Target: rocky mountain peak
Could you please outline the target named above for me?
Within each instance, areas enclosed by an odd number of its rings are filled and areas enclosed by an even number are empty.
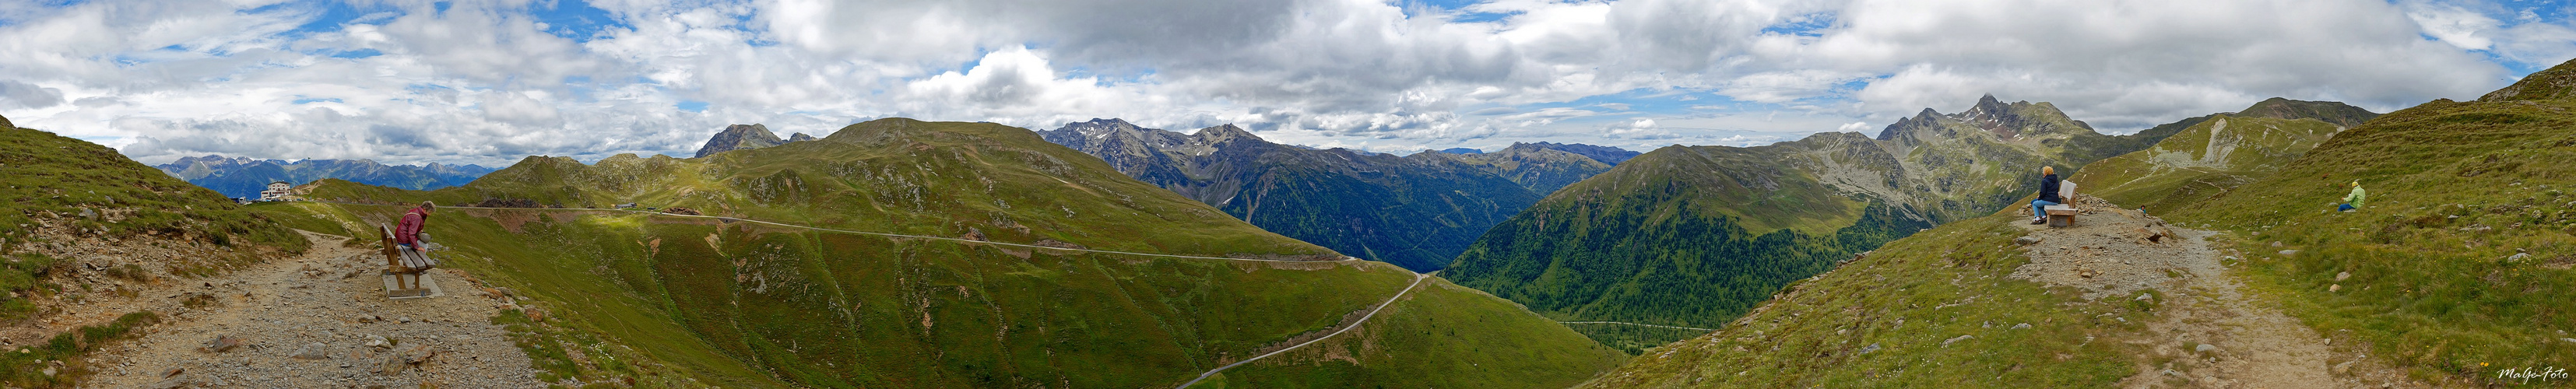
[[[1884,128],[1875,139],[1884,141],[1891,140],[1896,140],[1901,136],[1908,136],[1917,132],[1931,130],[1937,131],[1941,126],[1941,120],[1949,117],[1931,108],[1925,108],[1914,116],[1900,119]]]
[[[2022,102],[2011,104],[2004,103],[1991,94],[1984,94],[1975,105],[1960,115],[1960,119],[1974,121],[1979,119],[1992,120],[1999,120],[2013,115],[2013,108],[2018,105],[2024,105],[2028,102]]]
[[[817,138],[801,132],[794,134],[788,138],[787,142],[795,142],[816,140]]]
[[[1214,144],[1236,139],[1248,139],[1258,141],[1263,141],[1259,137],[1243,129],[1232,124],[1226,124],[1218,126],[1210,127],[1199,130],[1193,137],[1203,144]]]
[[[700,158],[726,151],[760,148],[779,145],[786,142],[771,132],[762,124],[738,124],[729,126],[711,138],[694,156]]]
[[[1058,131],[1071,130],[1087,139],[1097,140],[1104,139],[1124,133],[1138,133],[1148,130],[1119,118],[1111,118],[1105,119],[1095,118],[1089,121],[1068,123]]]
[[[0,116],[0,129],[15,129],[14,125],[4,116]]]

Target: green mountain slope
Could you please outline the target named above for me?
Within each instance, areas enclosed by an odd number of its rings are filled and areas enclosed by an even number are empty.
[[[2073,170],[2097,154],[2117,155],[2154,142],[2164,131],[2125,136],[2101,135],[2044,103],[2003,103],[1988,95],[1965,113],[1945,115],[1929,110],[1891,125],[1874,139],[1851,133],[1820,133],[1798,141],[1755,147],[1668,147],[1634,158],[1604,173],[1564,188],[1486,233],[1443,274],[1459,283],[1520,302],[1551,318],[1713,328],[1744,313],[1785,283],[1827,270],[1833,262],[1939,223],[1987,214],[2035,190],[2034,174],[2041,165]],[[1648,337],[1594,333],[1605,342],[1634,351],[1692,334],[1682,333]]]
[[[2092,163],[2080,172],[2067,178],[2085,192],[2125,206],[2141,207],[2155,213],[2165,213],[2271,174],[2346,127],[2313,118],[2283,119],[2240,114],[2222,114],[2190,127],[2150,148]],[[2259,105],[2245,112],[2253,112],[2266,106]]]
[[[1115,119],[1096,119],[1041,133],[1048,140],[1098,157],[1125,174],[1205,203],[1259,227],[1356,257],[1389,262],[1419,271],[1438,270],[1488,228],[1537,201],[1540,196],[1478,163],[1465,162],[1443,153],[1426,153],[1403,157],[1338,149],[1318,150],[1268,142],[1233,125],[1211,127],[1189,134],[1140,127]]]
[[[2503,368],[2576,367],[2576,304],[2565,298],[2576,286],[2576,195],[2576,136],[2576,101],[2565,78],[2576,73],[2576,61],[2538,73],[2475,102],[2438,100],[2387,114],[2334,136],[2273,174],[2182,210],[2173,218],[2234,231],[2247,247],[2282,242],[2284,248],[2255,250],[2246,272],[2289,299],[2287,310],[2321,332],[2354,334],[2373,354],[2410,369],[2420,378],[2468,385],[2516,383],[2496,378]],[[2369,202],[2357,213],[2328,212],[2356,179],[2370,192]]]
[[[96,238],[111,241],[143,236],[246,248],[266,246],[285,251],[300,251],[308,244],[302,236],[272,225],[265,217],[247,212],[222,195],[189,184],[128,159],[104,146],[33,129],[0,127],[0,187],[0,198],[9,200],[0,204],[0,255],[17,250],[32,250],[48,239]],[[37,236],[42,229],[63,235]]]
[[[12,387],[74,387],[100,369],[89,357],[165,317],[130,304],[140,288],[150,288],[176,278],[216,274],[308,250],[310,245],[304,236],[282,227],[266,215],[246,210],[219,194],[169,177],[103,146],[34,129],[16,128],[0,117],[0,324],[12,338],[11,352],[0,353],[0,384]],[[106,316],[65,313],[74,304],[115,311]]]
[[[2012,225],[2020,218],[2009,211],[1950,223],[1887,244],[1832,271],[1789,285],[1773,300],[1717,332],[1653,349],[1583,387],[1591,388],[1766,387],[1915,387],[1945,383],[2042,387],[2110,387],[2133,372],[2127,346],[2111,340],[2094,341],[2094,336],[2135,329],[2152,315],[2116,299],[2084,300],[2075,289],[2046,287],[2009,276],[2029,259],[2013,241],[2025,233]]]
[[[1333,330],[1357,312],[1396,294],[1414,279],[1413,273],[1378,262],[1348,261],[1329,250],[1263,231],[1210,207],[1120,174],[1098,159],[1043,141],[1027,130],[991,124],[884,119],[850,126],[828,137],[695,159],[614,157],[590,165],[536,156],[463,187],[422,192],[328,182],[309,197],[388,203],[418,201],[574,207],[623,203],[825,228],[956,238],[964,241],[829,232],[762,224],[599,211],[524,209],[444,211],[429,230],[452,250],[453,266],[532,297],[559,319],[530,331],[532,355],[564,376],[592,383],[627,378],[667,386],[960,387],[1022,386],[1169,387],[1213,368]],[[1425,386],[1437,380],[1476,387],[1562,387],[1617,363],[1618,353],[1497,298],[1432,292],[1396,304],[1358,329],[1327,341],[1372,345],[1347,349],[1334,358],[1227,373],[1241,381],[1294,386]],[[401,206],[305,204],[299,208],[359,226],[391,220]],[[980,242],[1289,261],[1170,258],[984,244]],[[1458,366],[1516,366],[1519,374],[1494,376],[1426,374]],[[612,365],[551,356],[556,346],[622,361]]]

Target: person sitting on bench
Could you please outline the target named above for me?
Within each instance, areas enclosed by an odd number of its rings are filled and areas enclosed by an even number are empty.
[[[2031,204],[2033,216],[2030,225],[2047,224],[2046,206],[2061,205],[2065,200],[2059,195],[2060,185],[2060,178],[2053,172],[2053,167],[2043,166],[2042,171],[2041,185],[2037,198]]]
[[[434,210],[434,204],[429,201],[423,201],[417,207],[407,210],[397,225],[393,238],[397,246],[402,249],[419,253],[427,252],[426,243],[421,238],[426,220]]]

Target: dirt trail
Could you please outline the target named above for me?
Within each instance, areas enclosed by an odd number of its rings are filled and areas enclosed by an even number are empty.
[[[2187,387],[2208,388],[2408,387],[2425,386],[2406,379],[2404,374],[2352,351],[2361,348],[2339,348],[2295,318],[2283,314],[2267,297],[2242,294],[2243,285],[2232,276],[2225,255],[2208,244],[2213,233],[2164,225],[2161,220],[2130,210],[2117,209],[2095,198],[2078,198],[2087,212],[2074,227],[2060,228],[2022,224],[2038,241],[2025,246],[2032,262],[2015,270],[2013,277],[2080,289],[2087,299],[2117,299],[2122,303],[2143,298],[2158,304],[2156,320],[2144,324],[2145,331],[2118,337],[2118,341],[2147,348],[2150,352],[2137,355],[2137,373],[2121,382],[2123,388]]]
[[[442,270],[430,276],[445,289],[445,296],[394,301],[384,297],[380,276],[381,260],[372,249],[341,247],[342,238],[308,234],[315,243],[312,251],[297,258],[275,260],[218,277],[170,280],[123,301],[66,307],[70,317],[107,316],[144,309],[162,314],[166,321],[146,328],[141,338],[118,343],[97,351],[90,359],[97,373],[86,386],[110,388],[223,387],[467,387],[486,388],[543,387],[525,354],[514,346],[503,328],[488,323],[507,304],[481,294],[462,273]],[[221,335],[240,339],[240,345],[218,353],[201,349]],[[184,369],[174,377],[163,376],[172,368]],[[372,345],[380,337],[384,345]]]

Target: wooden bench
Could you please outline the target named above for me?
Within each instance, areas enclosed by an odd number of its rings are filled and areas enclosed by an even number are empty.
[[[391,228],[379,224],[380,239],[383,245],[380,253],[386,257],[387,269],[382,273],[386,278],[387,296],[394,299],[428,297],[433,293],[433,289],[424,285],[423,277],[426,271],[436,266],[436,261],[419,251],[400,249],[395,242]]]
[[[2062,205],[2051,205],[2045,207],[2047,222],[2049,227],[2070,227],[2074,225],[2075,221],[2075,217],[2079,214],[2079,210],[2070,206]]]

